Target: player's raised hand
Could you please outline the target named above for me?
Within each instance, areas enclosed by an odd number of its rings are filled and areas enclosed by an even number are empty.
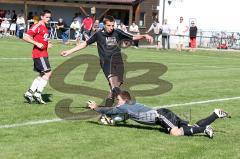
[[[147,41],[147,42],[152,43],[153,43],[153,37],[147,34],[146,33],[145,38]]]
[[[71,53],[68,51],[63,51],[59,54],[64,57],[65,57],[69,55]]]
[[[95,109],[97,106],[96,102],[94,101],[89,100],[87,103],[89,108],[91,109]]]
[[[41,49],[43,49],[43,47],[44,47],[42,43],[37,43],[36,46]]]

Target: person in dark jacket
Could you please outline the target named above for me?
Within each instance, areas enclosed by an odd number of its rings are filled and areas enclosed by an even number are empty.
[[[195,22],[193,21],[191,21],[191,25],[189,30],[190,44],[190,50],[191,52],[195,52],[196,47],[196,43],[197,31],[198,30],[196,24],[195,26]]]

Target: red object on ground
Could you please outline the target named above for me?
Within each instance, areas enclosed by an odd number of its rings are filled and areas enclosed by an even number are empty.
[[[216,48],[219,49],[228,49],[228,46],[225,44],[221,44]]]

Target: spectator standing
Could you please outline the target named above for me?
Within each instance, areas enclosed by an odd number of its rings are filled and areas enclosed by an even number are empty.
[[[191,21],[191,25],[189,29],[190,44],[190,50],[191,52],[195,52],[196,47],[196,43],[197,31],[198,30],[196,24],[195,26],[195,22],[193,21]]]
[[[87,15],[85,19],[84,17],[83,24],[82,22],[83,29],[84,34],[83,34],[85,37],[84,33],[85,34],[88,36],[90,36],[92,25],[93,27],[93,19],[89,16],[91,15]]]
[[[11,16],[12,23],[16,23],[17,17],[15,10],[12,10],[12,18]]]
[[[16,22],[16,36],[19,37],[19,27],[20,27]],[[20,12],[20,13],[17,14],[17,20],[18,18],[18,17],[23,16],[24,18],[24,12],[22,8]]]
[[[162,32],[161,25],[158,21],[159,20],[155,20],[150,27],[146,33],[148,33],[153,30],[154,34],[154,41],[157,42],[157,49],[160,49],[161,36]]]
[[[17,19],[16,23],[18,27],[18,36],[21,40],[23,38],[23,34],[25,29],[25,20],[22,14],[21,13]]]
[[[163,49],[166,49],[165,45],[167,42],[167,48],[170,49],[170,33],[171,31],[169,25],[167,23],[167,18],[166,20],[165,18],[164,23],[161,28],[162,28],[162,45]]]
[[[129,28],[129,32],[133,34],[134,35],[139,35],[139,28],[135,23],[134,21],[131,26]],[[138,48],[139,46],[139,40],[134,40],[134,48]]]
[[[174,35],[177,35],[178,37],[177,51],[182,51],[183,48],[184,38],[185,35],[188,30],[188,26],[183,22],[183,17],[180,17],[180,21],[179,24],[178,24],[176,29]]]
[[[11,22],[10,31],[10,35],[15,35],[16,31],[16,24],[17,16],[14,9],[13,11],[12,9],[12,16],[11,20],[12,18]]]

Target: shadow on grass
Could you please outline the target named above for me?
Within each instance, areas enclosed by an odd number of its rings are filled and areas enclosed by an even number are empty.
[[[53,94],[42,94],[42,97],[43,101],[46,101],[44,102],[49,103],[53,101],[50,99],[52,95]],[[30,104],[37,104],[35,101],[31,103]],[[26,100],[25,99],[24,103],[28,103],[29,104]]]
[[[123,124],[125,123],[119,123],[116,125],[113,126],[116,127],[120,127],[131,128],[145,130],[154,130],[159,131],[166,134],[168,134],[170,133],[166,130],[160,127],[147,126],[143,125],[125,124],[127,123]],[[193,138],[199,137],[203,137],[210,138],[207,135],[202,133],[203,134],[197,134],[190,136],[183,136],[186,137],[195,137]],[[92,121],[86,121],[89,123],[98,125],[103,126],[108,126],[110,125],[105,125],[98,123],[100,122]],[[225,133],[226,132],[220,131],[214,131],[217,132],[221,132]]]
[[[52,100],[50,99],[52,95],[53,94],[42,94],[42,99],[47,103],[52,102]]]
[[[159,131],[164,133],[168,133],[166,130],[160,127],[154,127],[149,125],[149,126],[142,125],[138,125],[122,123],[117,123],[119,124],[114,125],[114,127],[119,127],[132,128],[136,129],[149,130],[154,130]],[[98,125],[103,126],[107,126],[99,123],[100,122],[93,121],[86,121],[89,123]]]

